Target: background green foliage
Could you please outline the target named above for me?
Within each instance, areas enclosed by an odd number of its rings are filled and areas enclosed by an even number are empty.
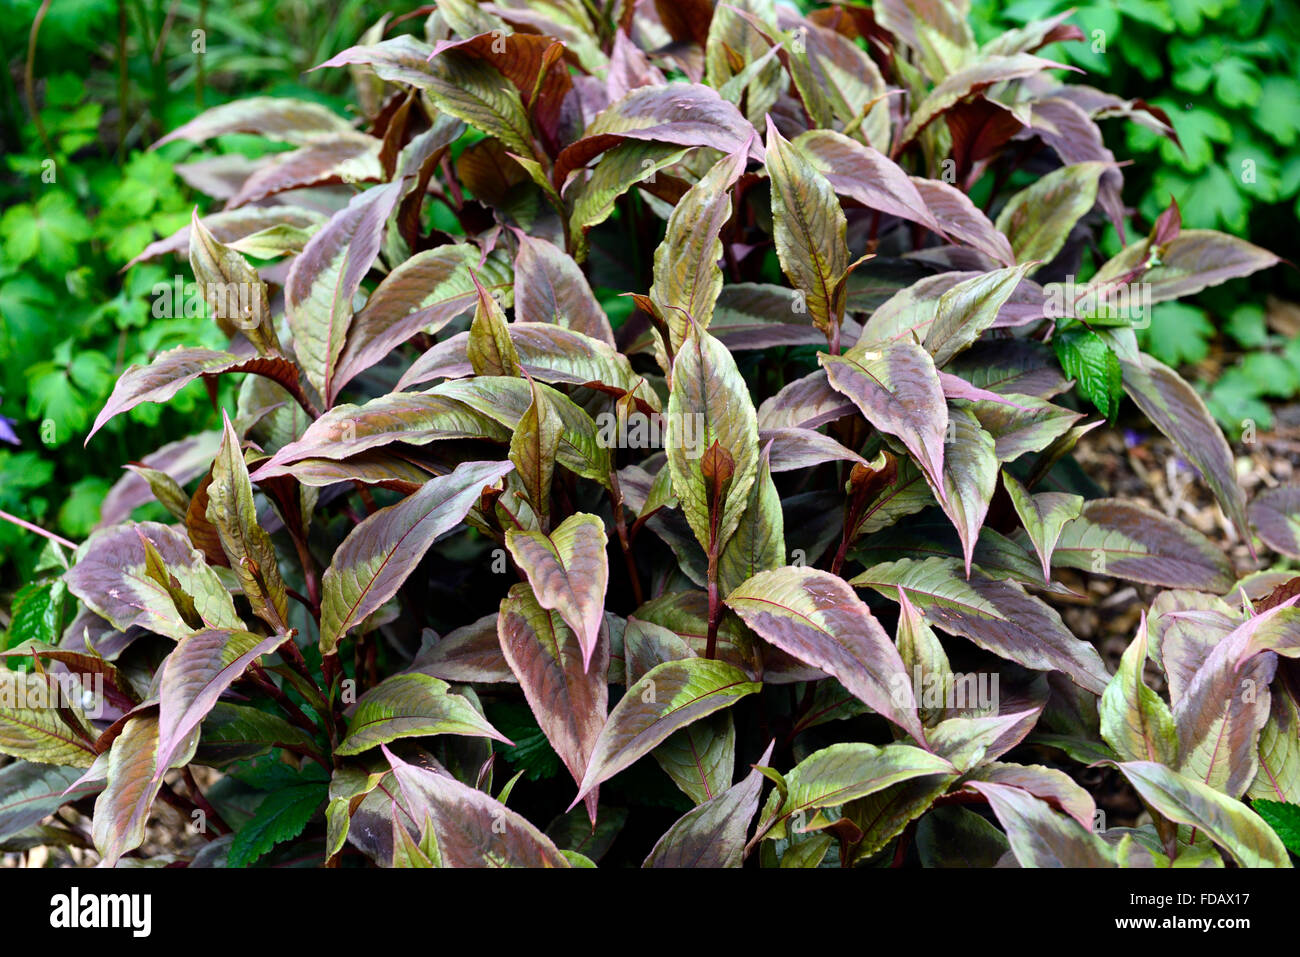
[[[1076,3],[1065,0],[974,0],[971,16],[978,41],[984,41],[1011,27],[1077,8],[1070,20],[1084,32],[1086,41],[1046,46],[1039,55],[1086,70],[1077,79],[1126,98],[1142,98],[1170,114],[1183,148],[1136,124],[1103,124],[1111,150],[1135,163],[1125,169],[1125,202],[1136,210],[1129,227],[1141,236],[1173,197],[1179,204],[1185,228],[1222,229],[1286,256],[1294,246],[1300,210],[1300,106],[1300,6],[1290,0],[1118,0]],[[1200,363],[1213,355],[1224,368],[1212,385],[1204,381],[1213,367],[1199,375],[1210,408],[1230,436],[1238,436],[1247,417],[1266,430],[1273,422],[1268,402],[1300,395],[1300,338],[1280,336],[1266,324],[1266,297],[1271,294],[1293,302],[1300,296],[1296,270],[1286,268],[1216,287],[1187,302],[1159,304],[1140,340],[1144,349],[1174,367]],[[1106,255],[1119,249],[1118,237],[1108,228]]]

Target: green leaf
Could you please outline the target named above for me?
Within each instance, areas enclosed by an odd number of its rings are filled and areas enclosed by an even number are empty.
[[[509,335],[506,318],[500,304],[475,280],[478,299],[473,320],[471,324],[466,345],[466,356],[475,375],[514,376],[519,375],[519,358]]]
[[[675,353],[682,347],[692,319],[701,329],[709,326],[724,279],[718,263],[723,253],[720,235],[732,215],[731,189],[744,171],[748,150],[747,144],[714,165],[677,203],[669,219],[665,237],[656,249],[654,259],[654,279],[649,295],[667,324],[670,334],[669,348]]]
[[[1101,698],[1099,710],[1102,736],[1124,760],[1148,760],[1173,765],[1177,758],[1178,736],[1173,716],[1165,702],[1145,684],[1143,673],[1147,652],[1147,625],[1144,615],[1138,633],[1121,658],[1120,666]]]
[[[448,682],[423,674],[399,674],[386,679],[362,695],[349,722],[347,735],[334,750],[336,754],[353,755],[400,738],[452,734],[487,737],[513,744],[490,725],[464,696],[448,693]]]
[[[760,572],[780,567],[786,560],[783,515],[780,496],[771,476],[770,460],[771,446],[769,441],[760,459],[757,475],[749,493],[749,500],[735,532],[722,551],[718,564],[718,578],[721,596],[725,597],[742,583]]]
[[[775,242],[782,269],[794,286],[804,294],[808,313],[814,324],[825,332],[840,324],[845,304],[844,278],[849,266],[845,215],[829,182],[803,154],[777,131],[769,115],[767,134],[767,167],[771,183],[772,209]]]
[[[550,525],[550,499],[554,472],[563,425],[554,407],[530,378],[531,401],[511,436],[509,457],[514,466],[529,506],[546,530]],[[509,353],[517,358],[512,346]],[[511,529],[512,534],[521,530]],[[504,340],[509,343],[509,335]]]
[[[1148,805],[1157,813],[1175,823],[1187,825],[1205,833],[1213,842],[1227,851],[1241,867],[1291,867],[1286,848],[1264,821],[1243,804],[1202,783],[1154,762],[1118,762],[1117,767]]]
[[[258,806],[253,818],[240,829],[231,845],[226,865],[233,868],[243,868],[251,865],[278,845],[296,839],[305,829],[327,797],[327,786],[322,783],[311,783],[286,788],[267,795]]]
[[[1191,305],[1175,302],[1160,303],[1152,309],[1149,328],[1139,331],[1139,341],[1144,349],[1165,364],[1175,367],[1200,362],[1208,355],[1210,339],[1215,331],[1203,310]]]
[[[1084,162],[1065,166],[1042,177],[1010,198],[995,222],[996,227],[1009,237],[1018,262],[1051,262],[1061,250],[1075,224],[1095,205],[1100,177],[1108,166],[1101,162]]]
[[[8,634],[11,638],[24,641],[33,640],[52,645],[59,643],[63,631],[64,621],[63,613],[67,590],[66,584],[61,580],[51,580],[31,582],[21,587],[13,597]]]
[[[1103,416],[1113,422],[1116,418],[1123,393],[1122,371],[1119,359],[1111,348],[1094,332],[1080,328],[1068,328],[1057,332],[1052,341],[1064,374],[1075,381],[1079,393],[1096,407]]]
[[[0,753],[39,763],[89,768],[96,757],[93,741],[97,735],[80,708],[80,701],[66,701],[66,683],[44,674],[28,674],[0,668]],[[74,682],[71,688],[81,687]]]
[[[1252,805],[1257,814],[1265,820],[1292,853],[1300,855],[1300,805],[1264,800],[1254,800]]]
[[[732,713],[724,710],[692,723],[673,734],[652,752],[652,756],[683,793],[698,805],[711,800],[721,794],[731,785],[734,774],[736,733]]]
[[[37,824],[65,804],[93,796],[101,789],[102,785],[96,781],[77,783],[82,776],[76,768],[17,760],[0,769],[0,837],[1,841]]]
[[[665,444],[674,491],[681,503],[684,516],[707,554],[711,546],[720,552],[734,533],[749,502],[749,491],[757,476],[759,455],[757,419],[749,391],[730,351],[707,331],[692,325],[673,363],[672,387],[669,398]],[[703,468],[704,457],[715,444],[731,459],[732,471],[729,483],[723,492],[716,527],[711,526],[710,485]]]
[[[784,798],[777,790],[771,793],[761,816],[758,832],[774,839],[786,836],[788,823],[793,815],[808,815],[820,808],[838,806],[870,795],[901,782],[928,775],[953,773],[953,767],[943,758],[909,745],[895,744],[882,747],[864,743],[841,743],[819,750],[802,761],[785,776],[788,791]]]
[[[280,573],[277,556],[270,537],[259,524],[253,492],[240,441],[223,410],[224,433],[222,445],[214,463],[208,488],[207,520],[216,528],[224,551],[254,612],[276,631],[288,629],[287,593]]]
[[[1064,526],[1074,519],[1078,518],[1084,505],[1084,500],[1081,496],[1059,492],[1046,492],[1032,495],[1007,470],[1002,471],[1003,484],[1041,562],[1044,582],[1050,581],[1051,558]]]
[[[600,733],[574,804],[599,784],[626,768],[659,745],[674,732],[690,723],[731,705],[739,698],[759,691],[762,685],[751,681],[738,669],[724,662],[697,658],[668,661],[657,666],[629,687],[626,694],[610,714]]]
[[[200,220],[196,208],[193,213],[190,230],[189,257],[192,270],[210,313],[224,333],[232,337],[241,331],[262,355],[280,355],[281,347],[275,332],[265,284],[240,253],[221,243]]]
[[[266,754],[275,747],[313,748],[313,738],[300,728],[290,724],[283,718],[252,706],[219,701],[203,720],[201,736],[195,758],[197,763],[212,767],[220,767]]]

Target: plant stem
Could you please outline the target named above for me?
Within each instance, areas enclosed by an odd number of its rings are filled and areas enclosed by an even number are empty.
[[[168,784],[164,783],[158,793],[159,798],[177,810],[185,818],[192,821],[194,812],[199,811],[206,814],[192,802],[178,794]],[[206,827],[198,831],[208,843],[216,840],[218,835],[212,834]]]
[[[623,511],[623,499],[616,471],[611,469],[610,474],[612,503],[616,529],[636,604],[639,608],[644,602],[643,592],[632,553]]]
[[[210,803],[202,793],[193,775],[192,769],[188,765],[183,768],[183,776],[191,799],[205,815],[210,822],[223,833],[229,833],[233,830],[224,820],[219,813]]]
[[[41,25],[49,9],[51,0],[43,0],[34,19],[29,36],[28,50],[24,73],[25,94],[33,121],[46,153],[47,157],[52,157],[54,152],[38,108],[36,104],[35,89],[34,63],[37,41]]]
[[[259,664],[255,663],[250,666],[249,677],[258,687],[283,709],[290,722],[314,735],[321,729],[314,723],[307,716],[266,674]]]
[[[78,546],[69,540],[1,510],[0,511],[0,520],[5,520],[69,549],[75,551]]]

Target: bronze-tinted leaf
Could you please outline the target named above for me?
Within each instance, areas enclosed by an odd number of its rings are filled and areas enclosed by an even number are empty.
[[[280,449],[269,459],[259,464],[252,477],[259,482],[288,472],[288,464],[307,459],[342,459],[397,442],[418,446],[437,441],[464,438],[481,438],[502,443],[508,442],[509,432],[496,420],[455,399],[445,397],[435,389],[425,393],[395,393],[373,399],[362,406],[339,405],[314,420],[301,437]]]
[[[468,244],[450,244],[417,253],[397,266],[381,281],[352,322],[334,374],[334,399],[347,382],[388,355],[391,350],[421,331],[435,333],[453,319],[475,305],[478,295],[469,269],[475,268],[482,284],[492,293],[508,293],[511,282],[507,262],[495,254],[480,262],[480,251]]]
[[[461,783],[444,772],[432,771],[401,761],[384,746],[384,754],[392,768],[406,812],[405,821],[424,821],[427,816],[435,833],[442,864],[446,867],[569,867],[568,861],[549,839],[523,817],[481,791]]]
[[[185,537],[170,527],[146,521],[137,525],[118,525],[96,533],[83,545],[78,562],[64,575],[70,591],[122,632],[135,625],[178,640],[193,634],[196,629],[187,623],[166,587],[148,574],[146,550],[141,536],[147,537],[163,561],[168,577],[176,579],[178,589],[191,599],[205,628],[239,630],[245,628],[223,583]]]
[[[794,142],[812,164],[825,176],[837,193],[855,200],[868,208],[920,224],[942,236],[945,231],[910,177],[891,159],[877,150],[829,129],[815,129],[801,135]]]
[[[691,810],[676,822],[657,842],[642,867],[741,867],[748,828],[757,810],[764,776],[757,770],[752,770],[743,780],[717,796]],[[773,745],[769,745],[757,763],[764,766],[770,761]]]
[[[147,821],[167,766],[159,767],[159,720],[157,715],[145,712],[129,718],[109,750],[105,769],[107,784],[96,800],[92,824],[93,839],[105,865],[114,867],[121,856],[139,847],[144,841]],[[172,753],[177,766],[187,763],[199,741],[197,727],[184,746]]]
[[[641,140],[681,146],[708,146],[728,154],[735,152],[753,138],[749,148],[754,158],[762,160],[762,149],[753,127],[732,104],[721,98],[714,90],[699,84],[671,83],[667,85],[637,88],[605,110],[589,125],[582,138],[561,152],[555,163],[552,180],[558,187],[563,185],[572,171],[586,165],[590,160],[627,139]]]
[[[943,227],[947,235],[989,256],[997,262],[1007,266],[1015,265],[1015,256],[1010,243],[981,210],[958,188],[942,181],[911,177],[912,182],[935,217]]]
[[[855,696],[924,744],[925,736],[917,714],[911,680],[895,646],[865,605],[839,577],[808,567],[790,566],[760,573],[730,592],[725,602],[761,637],[798,659],[833,675]]]
[[[527,576],[539,605],[544,609],[556,611],[574,633],[582,652],[584,667],[589,665],[598,643],[603,620],[604,601],[608,579],[607,538],[603,522],[593,514],[575,513],[548,535],[538,531],[508,530],[506,544],[516,562]]]
[[[1222,592],[1232,586],[1231,568],[1220,549],[1196,531],[1147,507],[1116,499],[1098,499],[1085,504],[1080,516],[1064,525],[1052,556],[1053,565],[1170,587]]]
[[[377,255],[386,223],[401,196],[401,183],[391,183],[359,193],[316,234],[293,263],[285,288],[286,315],[293,336],[295,353],[309,381],[323,397],[336,394],[335,375],[354,312],[353,299]]]
[[[588,768],[607,713],[608,697],[607,673],[611,648],[606,628],[599,624],[597,638],[588,654],[559,613],[542,608],[529,584],[517,584],[502,603],[498,621],[499,645],[545,735],[577,783],[581,783]],[[596,803],[594,792],[587,804],[591,820],[595,821]]]
[[[934,489],[943,497],[944,442],[948,424],[948,409],[933,361],[928,353],[917,343],[900,339],[893,342],[855,346],[843,356],[818,356],[833,387],[855,403],[869,422],[878,429],[900,439],[916,459]]]
[[[573,258],[545,240],[520,233],[515,263],[515,322],[551,323],[599,340],[612,347],[615,340],[608,319],[596,299],[586,278]]]
[[[216,528],[223,549],[254,612],[274,630],[283,631],[288,628],[287,596],[274,547],[269,536],[259,523],[251,484],[240,441],[229,419],[222,413],[225,426],[223,444],[214,464],[211,482],[208,487],[207,519]]]
[[[1218,425],[1211,416],[1199,394],[1174,371],[1150,356],[1141,355],[1141,365],[1121,360],[1124,389],[1157,428],[1175,443],[1183,454],[1200,472],[1241,537],[1249,543],[1250,536],[1245,507],[1245,495],[1236,479],[1233,454]]]
[[[359,138],[364,135],[355,131],[348,122],[318,103],[277,96],[267,96],[242,99],[213,107],[160,139],[153,145],[154,149],[174,140],[182,139],[197,142],[232,133],[251,133],[273,140],[304,146],[352,137]]]
[[[975,547],[997,483],[998,463],[994,438],[981,427],[973,414],[965,409],[949,409],[949,430],[951,437],[944,446],[942,507],[953,523],[961,540],[966,571],[969,575]]]
[[[986,781],[969,781],[966,786],[980,793],[987,799],[996,817],[1006,832],[1012,851],[1022,867],[1075,867],[1102,868],[1115,866],[1108,847],[1098,836],[1075,820],[1057,813],[1044,801],[1019,787]]]
[[[1177,762],[1168,761],[1163,754],[1153,758],[1142,754],[1137,760],[1162,760],[1183,775],[1205,783],[1232,798],[1242,797],[1254,779],[1258,768],[1257,747],[1260,733],[1270,713],[1270,685],[1277,667],[1276,655],[1250,647],[1259,630],[1278,613],[1290,610],[1279,608],[1246,622],[1211,650],[1174,705],[1172,721],[1177,729]],[[1256,654],[1246,660],[1248,650]]]
[[[509,462],[471,462],[462,464],[451,474],[432,479],[400,503],[377,511],[353,529],[336,552],[322,579],[321,620],[321,647],[325,654],[334,652],[344,635],[394,596],[436,538],[457,526],[477,501],[484,487],[493,484],[514,468]]]
[[[223,332],[232,337],[241,331],[262,355],[281,355],[281,349],[275,331],[265,285],[250,264],[239,253],[217,240],[197,216],[197,208],[192,216],[189,248],[191,268],[211,314]]]
[[[874,566],[851,581],[854,586],[868,586],[891,598],[901,589],[937,628],[966,637],[993,653],[1035,670],[1064,672],[1080,686],[1100,695],[1111,680],[1095,648],[1071,635],[1056,611],[1012,582],[994,580],[975,570],[967,580],[960,559],[933,558],[922,561],[906,559]]]
[[[700,657],[665,662],[653,669],[629,687],[627,693],[610,714],[598,738],[574,804],[602,782],[628,767],[657,746],[676,730],[732,704],[740,698],[759,691],[761,687],[732,665]]]
[[[1261,491],[1251,503],[1249,514],[1261,540],[1275,551],[1293,558],[1300,559],[1300,486],[1282,486]]]
[[[87,436],[86,443],[110,419],[144,402],[165,403],[185,386],[201,376],[210,376],[224,373],[247,372],[268,377],[290,389],[297,389],[298,373],[296,367],[285,358],[247,357],[209,349],[179,347],[158,354],[148,366],[131,365],[119,378],[112,393]]]

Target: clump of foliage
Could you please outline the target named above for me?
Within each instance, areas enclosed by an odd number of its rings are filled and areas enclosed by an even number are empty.
[[[93,802],[93,842],[109,865],[140,849],[155,800],[192,809],[210,841],[190,865],[244,864],[781,866],[864,865],[1290,866],[1280,833],[1300,796],[1294,658],[1300,650],[1296,600],[1273,574],[1240,582],[1220,546],[1163,514],[1097,494],[1070,456],[1079,438],[1131,399],[1202,474],[1243,540],[1252,530],[1226,441],[1193,388],[1140,347],[1111,291],[1140,289],[1160,303],[1275,264],[1273,254],[1221,232],[1182,229],[1177,206],[1104,262],[1091,238],[1102,217],[1120,225],[1122,176],[1094,120],[1117,115],[1171,133],[1161,112],[1056,78],[1040,47],[1078,35],[1058,17],[977,44],[953,5],[834,6],[802,16],[761,1],[579,7],[543,1],[491,6],[443,0],[415,37],[378,29],[322,66],[352,71],[362,97],[358,124],[311,103],[269,96],[213,108],[165,137],[194,142],[242,130],[291,144],[227,185],[225,208],[148,247],[145,258],[183,251],[230,347],[170,349],[123,374],[90,433],[143,402],[165,403],[190,381],[244,376],[192,489],[159,462],[122,480],[168,508],[171,522],[120,522],[89,537],[59,582],[78,604],[61,633],[50,603],[31,602],[28,640],[8,656],[103,678],[104,711],[0,708],[0,749],[23,759],[0,771],[23,799],[0,817],[12,835],[68,801]],[[1163,587],[1114,675],[1053,608],[1063,568]],[[1094,764],[1133,787],[1150,818],[1117,827],[1071,774]],[[1251,513],[1270,545],[1294,553],[1294,501],[1282,496]],[[1043,147],[1026,183],[1007,173],[1027,140]],[[1165,673],[1168,701],[1145,683],[1148,659]],[[9,691],[43,680],[15,669],[0,674]],[[1085,273],[1064,306],[1053,283]],[[201,790],[192,764],[226,772]]]
[[[1178,143],[1136,124],[1111,129],[1110,143],[1122,143],[1139,164],[1128,172],[1126,191],[1140,221],[1151,225],[1173,195],[1182,206],[1187,227],[1224,229],[1268,248],[1284,249],[1292,242],[1300,201],[1300,82],[1291,66],[1300,55],[1300,6],[1293,2],[1070,3],[1065,0],[1025,0],[1011,4],[976,2],[971,12],[977,38],[1074,8],[1068,21],[1079,26],[1085,42],[1053,45],[1040,54],[1084,69],[1111,93],[1144,98],[1168,113],[1179,135]],[[1300,396],[1300,339],[1271,333],[1265,291],[1294,302],[1300,289],[1293,270],[1276,270],[1260,282],[1233,281],[1184,301],[1159,304],[1139,337],[1144,349],[1172,367],[1205,361],[1215,341],[1230,354],[1215,363],[1228,366],[1205,392],[1208,407],[1232,438],[1239,436],[1247,419],[1263,430],[1273,425],[1269,401]]]

